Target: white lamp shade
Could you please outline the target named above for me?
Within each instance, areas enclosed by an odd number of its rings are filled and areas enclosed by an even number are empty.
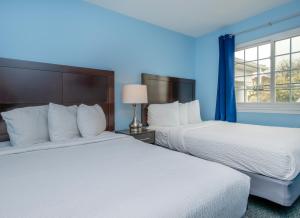
[[[123,103],[134,104],[139,104],[146,103],[148,102],[147,91],[147,86],[145,85],[133,84],[123,85],[123,93],[122,91],[123,97]]]

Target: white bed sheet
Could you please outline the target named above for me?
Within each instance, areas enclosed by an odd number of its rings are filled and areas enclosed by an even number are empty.
[[[157,217],[241,217],[246,208],[249,191],[249,177],[225,166],[141,142],[131,137],[106,132],[99,137],[86,140],[82,139],[58,144],[49,143],[23,148],[9,148],[0,150],[0,217],[13,218],[20,217],[25,218],[70,217],[74,218],[85,217],[132,217]]]
[[[156,143],[174,150],[191,154],[198,157],[208,160],[221,163],[234,168],[241,170],[259,174],[283,180],[291,180],[299,174],[300,168],[300,128],[292,128],[264,126],[216,121],[207,121],[196,124],[174,127],[148,127],[156,130]]]

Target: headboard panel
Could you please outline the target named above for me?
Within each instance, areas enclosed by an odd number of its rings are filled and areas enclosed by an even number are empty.
[[[47,104],[50,102],[66,105],[80,104],[82,103],[91,105],[96,104],[101,105],[106,115],[107,123],[107,130],[114,130],[114,72],[110,71],[94,69],[75,67],[19,60],[0,58],[0,112],[6,111],[15,108]],[[0,114],[0,141],[8,140],[5,124]]]
[[[180,78],[163,76],[142,73],[142,84],[147,85],[148,99],[148,104],[143,104],[141,108],[141,112],[142,120],[143,125],[147,125],[147,114],[148,110],[147,109],[149,104],[162,103],[170,103],[176,101],[178,101],[182,103],[190,101],[195,100],[195,80],[191,79]]]

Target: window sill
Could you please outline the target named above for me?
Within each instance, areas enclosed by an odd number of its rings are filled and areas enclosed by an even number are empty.
[[[237,106],[237,112],[248,112],[271,113],[290,114],[300,114],[300,103],[238,103]]]

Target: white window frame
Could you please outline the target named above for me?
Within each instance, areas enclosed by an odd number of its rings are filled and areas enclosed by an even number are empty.
[[[293,114],[300,114],[300,103],[277,103],[271,102],[273,103],[237,103],[237,112],[249,112],[270,113]],[[282,40],[286,38],[289,38],[300,35],[300,28],[296,28],[291,30],[279,33],[248,42],[236,45],[236,51],[245,49],[257,46],[262,44],[269,43],[274,47],[271,50],[271,58],[270,56],[271,62],[271,80],[273,80],[270,87],[273,90],[271,98],[275,99],[274,93],[274,69],[275,57],[274,50],[275,52],[274,45],[274,41]]]

